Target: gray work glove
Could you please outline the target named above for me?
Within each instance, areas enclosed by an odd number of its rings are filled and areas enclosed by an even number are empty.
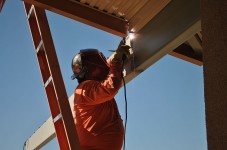
[[[116,51],[114,53],[113,60],[111,61],[116,62],[120,62],[126,59],[130,56],[130,51],[129,50],[131,47],[127,45],[123,45],[123,43],[121,42],[118,47]]]

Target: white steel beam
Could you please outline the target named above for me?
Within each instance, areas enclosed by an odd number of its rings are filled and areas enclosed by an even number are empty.
[[[51,116],[50,118],[48,118],[46,122],[26,141],[26,150],[38,150],[40,149],[49,142],[56,137],[55,132],[54,126],[53,124],[53,120]],[[69,99],[71,109],[73,112],[73,103],[74,95],[72,95]]]
[[[34,133],[26,142],[26,150],[36,150],[40,149],[49,142],[55,137],[56,137],[55,132],[54,126],[53,124],[52,117],[51,117]]]
[[[170,51],[173,50],[180,45],[186,41],[193,35],[200,30],[201,30],[201,21],[199,20],[196,22],[187,29],[182,33],[166,45],[162,48],[156,53],[146,60],[144,60],[141,64],[134,68],[133,67],[133,65],[131,69],[127,69],[128,71],[126,72],[128,72],[125,78],[127,83],[133,79],[149,67],[159,60],[164,56],[167,54],[169,54]]]

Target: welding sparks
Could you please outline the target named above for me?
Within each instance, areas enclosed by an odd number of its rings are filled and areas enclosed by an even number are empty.
[[[133,32],[129,32],[129,36],[130,40],[132,40],[136,37],[135,36]]]

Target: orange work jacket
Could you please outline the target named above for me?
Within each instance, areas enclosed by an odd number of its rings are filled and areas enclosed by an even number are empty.
[[[119,113],[117,105],[114,97],[117,93],[121,86],[122,82],[122,64],[117,62],[111,62],[110,65],[110,69],[109,74],[106,79],[102,82],[91,80],[87,80],[79,84],[76,89],[74,95],[74,107],[75,119],[74,117],[77,132],[78,134],[80,143],[82,150],[121,150],[123,142],[124,129],[121,117]]]

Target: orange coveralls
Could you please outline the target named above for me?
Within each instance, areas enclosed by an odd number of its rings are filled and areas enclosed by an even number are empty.
[[[92,80],[87,80],[79,84],[76,89],[74,95],[75,96],[74,101],[74,109],[75,117],[74,119],[79,138],[80,143],[82,150],[121,150],[123,142],[124,129],[121,117],[119,113],[117,105],[114,97],[117,93],[122,83],[122,63],[117,62],[110,63],[110,69],[109,74],[105,80],[101,82]]]

